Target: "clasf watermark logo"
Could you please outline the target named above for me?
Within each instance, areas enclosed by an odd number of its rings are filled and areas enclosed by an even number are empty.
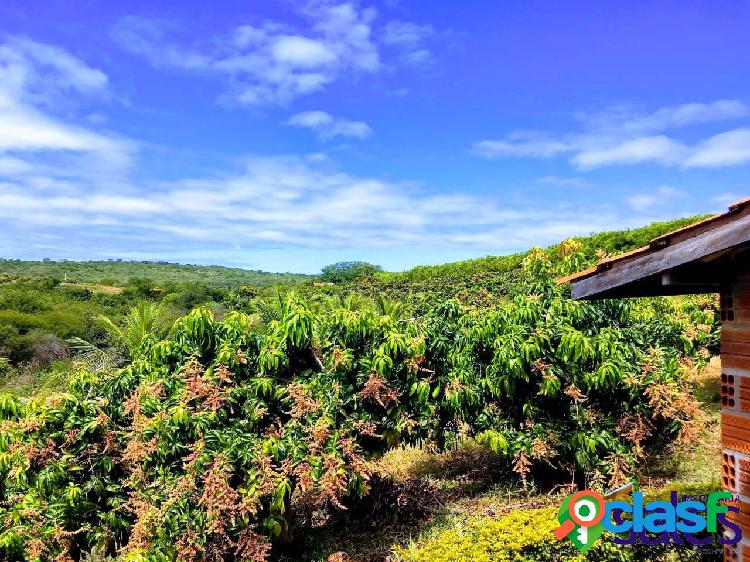
[[[742,531],[738,525],[727,518],[727,514],[740,512],[738,508],[728,503],[734,499],[730,492],[715,492],[705,496],[679,496],[678,492],[672,490],[670,501],[653,501],[645,504],[643,492],[634,492],[629,502],[619,498],[607,501],[599,493],[589,490],[583,490],[565,497],[558,514],[559,527],[553,533],[558,540],[569,539],[582,554],[592,546],[605,530],[614,534],[613,541],[618,544],[627,545],[640,541],[644,544],[662,544],[670,542],[676,544],[705,545],[712,544],[716,538],[721,545],[735,545],[742,539]],[[622,496],[616,492],[606,495],[613,498]],[[726,532],[717,534],[720,524]]]

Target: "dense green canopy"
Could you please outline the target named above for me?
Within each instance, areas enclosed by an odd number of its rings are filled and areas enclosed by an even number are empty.
[[[273,541],[288,539],[295,525],[325,525],[326,519],[367,492],[372,460],[397,443],[426,442],[443,449],[470,437],[489,447],[524,483],[541,472],[585,479],[591,485],[622,482],[644,451],[690,435],[695,405],[684,385],[684,366],[706,360],[717,343],[712,299],[662,299],[591,303],[570,301],[552,279],[558,271],[579,266],[574,244],[563,252],[555,270],[543,252],[532,253],[524,260],[524,289],[488,309],[469,308],[453,300],[437,303],[426,316],[402,319],[396,310],[338,306],[317,312],[293,293],[278,297],[264,322],[255,316],[233,311],[218,321],[210,311],[199,308],[177,321],[165,338],[145,338],[129,366],[114,373],[79,373],[65,394],[27,402],[9,395],[0,397],[0,548],[9,559],[72,559],[98,545],[129,560],[266,560]]]

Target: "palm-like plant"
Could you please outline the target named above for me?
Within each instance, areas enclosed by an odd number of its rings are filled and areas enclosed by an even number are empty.
[[[379,316],[389,316],[397,320],[403,316],[405,312],[405,307],[403,303],[398,301],[390,300],[381,295],[378,295],[373,304],[374,310]]]
[[[335,294],[327,297],[325,303],[326,307],[330,310],[344,309],[350,311],[356,311],[369,308],[371,303],[368,298],[355,294],[350,294],[343,297],[339,294]]]
[[[158,337],[163,334],[166,323],[164,311],[161,305],[145,301],[141,301],[129,310],[123,325],[119,326],[106,316],[100,315],[95,318],[106,331],[115,344],[125,349],[131,358],[135,356],[143,343],[146,339],[153,336]]]
[[[74,337],[67,340],[69,350],[78,365],[95,372],[112,369],[118,365],[118,354],[109,349],[101,349],[89,342],[78,337]]]

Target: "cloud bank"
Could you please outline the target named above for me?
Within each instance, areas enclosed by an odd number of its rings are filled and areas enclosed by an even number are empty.
[[[602,113],[577,115],[583,126],[581,131],[563,135],[540,131],[517,131],[498,139],[487,139],[476,142],[471,149],[475,154],[490,159],[510,157],[545,159],[564,157],[578,170],[588,170],[616,165],[653,164],[670,167],[691,168],[716,168],[750,163],[750,127],[738,127],[692,143],[671,136],[666,133],[690,125],[743,119],[750,116],[750,107],[738,100],[719,100],[711,103],[691,103],[673,107],[662,108],[650,114],[640,114],[626,109],[616,108]]]
[[[111,36],[126,52],[143,57],[158,68],[173,68],[222,78],[226,84],[223,101],[242,105],[287,104],[296,98],[322,91],[329,85],[350,75],[374,75],[384,67],[383,57],[389,48],[394,47],[400,59],[417,64],[426,61],[432,56],[424,43],[431,34],[431,27],[396,21],[386,23],[384,27],[375,27],[376,11],[353,3],[316,3],[297,6],[307,25],[295,27],[278,21],[269,20],[257,25],[239,25],[224,36],[188,41],[180,43],[173,37],[178,30],[173,23],[136,16],[122,18],[112,29]]]

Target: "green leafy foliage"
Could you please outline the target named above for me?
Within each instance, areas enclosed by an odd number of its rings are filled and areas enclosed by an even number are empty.
[[[613,255],[646,245],[654,238],[666,233],[694,223],[706,217],[698,216],[663,222],[656,222],[644,227],[628,230],[603,232],[584,237],[573,238],[581,247],[579,257],[589,261],[597,258],[599,254]],[[528,252],[524,252],[505,256],[493,256],[432,266],[418,266],[402,273],[383,273],[380,278],[386,280],[405,280],[409,281],[430,280],[439,277],[451,277],[458,278],[470,275],[493,272],[506,272],[520,268],[522,263]],[[560,243],[549,248],[551,254],[559,253]]]
[[[147,335],[167,326],[177,317],[200,305],[222,306],[229,298],[229,291],[195,283],[176,284],[169,282],[159,286],[151,279],[133,278],[122,287],[81,283],[63,282],[50,278],[0,276],[0,357],[6,358],[14,369],[33,378],[49,368],[53,362],[79,358],[80,342],[88,344],[87,351],[98,349],[101,353],[114,357],[132,347]],[[0,384],[11,383],[13,377],[9,375]]]
[[[516,294],[523,294],[527,289],[522,264],[530,252],[503,256],[493,256],[432,266],[419,266],[404,272],[384,272],[364,277],[330,287],[318,287],[303,285],[300,290],[314,297],[318,294],[341,295],[355,294],[375,299],[382,297],[403,303],[405,309],[414,314],[424,314],[438,301],[454,298],[465,304],[486,308],[493,307]],[[576,247],[575,260],[582,268],[593,263],[602,257],[616,254],[646,245],[653,238],[675,229],[694,223],[704,217],[693,217],[667,222],[659,222],[637,229],[599,233],[586,237],[578,237],[552,246],[544,251],[554,264],[564,261],[567,249],[563,246],[572,242]],[[575,269],[574,264],[569,264],[568,271]]]
[[[95,548],[133,560],[266,560],[273,542],[289,541],[296,525],[320,525],[369,490],[370,461],[398,444],[427,443],[440,450],[465,437],[475,436],[525,483],[540,474],[584,479],[592,487],[621,482],[646,450],[689,437],[695,405],[683,381],[684,365],[705,361],[716,346],[714,299],[655,299],[630,301],[574,302],[552,281],[557,273],[576,267],[581,259],[572,245],[553,262],[543,251],[533,252],[523,260],[524,290],[489,309],[470,308],[453,299],[438,303],[422,318],[403,318],[399,307],[385,302],[376,307],[341,301],[327,303],[324,313],[292,293],[280,294],[257,315],[231,311],[219,321],[209,309],[199,308],[176,321],[166,336],[146,338],[133,349],[132,363],[115,373],[78,373],[66,393],[45,400],[0,396],[0,547],[7,558],[64,559]]]
[[[322,268],[321,273],[321,278],[323,281],[337,283],[350,282],[363,277],[368,277],[382,271],[382,267],[365,262],[359,261],[345,261],[328,265]]]
[[[407,547],[397,546],[394,550],[394,558],[400,562],[454,562],[458,560],[477,562],[509,562],[517,560],[532,562],[553,561],[582,562],[589,560],[620,562],[640,561],[665,562],[672,560],[721,560],[723,547],[714,542],[701,546],[668,542],[649,535],[652,544],[644,544],[640,540],[628,545],[618,545],[612,541],[613,535],[606,532],[585,556],[579,553],[568,540],[559,541],[552,535],[557,525],[557,507],[522,509],[497,518],[483,517],[471,517]],[[709,494],[720,488],[719,482],[707,482],[697,486],[672,485],[668,487],[683,495]],[[653,493],[647,492],[647,501],[669,500],[669,492],[660,490]]]
[[[95,319],[106,331],[115,344],[124,348],[131,358],[136,356],[146,340],[153,338],[159,338],[163,333],[166,321],[162,307],[154,303],[142,301],[130,309],[126,316],[123,326],[118,326],[115,322],[103,315],[99,315]]]

